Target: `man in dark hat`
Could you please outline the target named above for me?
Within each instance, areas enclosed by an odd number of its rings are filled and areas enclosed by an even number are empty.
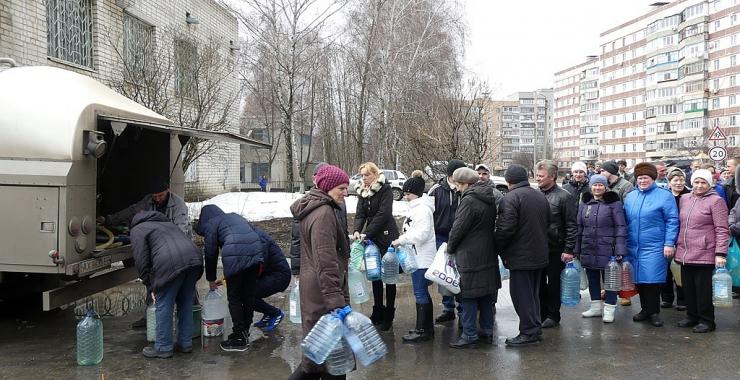
[[[171,221],[188,237],[192,239],[192,230],[188,214],[188,209],[183,199],[170,191],[168,181],[166,178],[158,176],[150,180],[148,187],[149,194],[145,195],[140,201],[128,207],[113,214],[105,216],[99,216],[96,220],[100,223],[108,225],[129,225],[134,215],[140,211],[157,211],[162,213]]]
[[[459,168],[468,166],[461,160],[453,159],[448,162],[446,170],[446,177],[442,178],[428,190],[428,195],[434,197],[435,209],[433,214],[435,234],[437,248],[448,241],[450,231],[452,227],[459,202],[459,196],[452,178],[454,171]],[[455,302],[453,296],[443,296],[443,312],[434,321],[438,323],[451,321],[455,319],[454,308],[455,310]]]

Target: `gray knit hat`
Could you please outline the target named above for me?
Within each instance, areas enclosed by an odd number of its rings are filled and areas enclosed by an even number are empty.
[[[479,177],[477,172],[467,167],[462,167],[455,170],[452,176],[454,182],[473,184],[479,181]]]

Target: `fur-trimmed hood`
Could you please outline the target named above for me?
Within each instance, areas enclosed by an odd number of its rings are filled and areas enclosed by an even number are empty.
[[[603,196],[603,202],[607,204],[613,203],[619,201],[620,201],[620,197],[616,192],[612,191],[606,191]],[[592,201],[596,201],[592,193],[583,193],[582,198],[582,203],[587,204]]]

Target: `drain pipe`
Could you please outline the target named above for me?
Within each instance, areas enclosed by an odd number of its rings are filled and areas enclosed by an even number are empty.
[[[11,67],[17,67],[18,65],[15,60],[14,60],[11,58],[6,58],[0,57],[0,64],[7,64]]]

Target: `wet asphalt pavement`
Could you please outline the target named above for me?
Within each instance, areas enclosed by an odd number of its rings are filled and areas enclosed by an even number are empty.
[[[670,309],[660,312],[667,325],[658,329],[646,323],[634,323],[630,317],[640,309],[636,296],[631,307],[618,307],[615,323],[603,324],[600,318],[585,319],[580,316],[588,301],[586,291],[579,306],[574,309],[563,308],[563,319],[559,327],[544,331],[544,342],[533,347],[506,348],[503,339],[517,335],[518,321],[508,294],[508,280],[499,292],[495,329],[497,338],[493,345],[481,344],[478,349],[456,350],[446,346],[457,333],[456,323],[435,326],[435,341],[416,344],[402,344],[401,338],[414,324],[414,302],[408,277],[404,276],[399,288],[397,313],[393,331],[381,334],[389,348],[389,354],[379,362],[351,373],[347,379],[547,379],[570,378],[629,379],[665,378],[678,379],[740,379],[740,324],[738,318],[740,305],[736,299],[733,309],[717,309],[717,332],[698,335],[675,325],[686,313]],[[81,314],[85,308],[84,303],[48,313],[34,311],[0,302],[0,379],[46,378],[73,379],[286,379],[300,361],[301,328],[286,317],[276,331],[266,334],[252,327],[250,348],[246,353],[222,352],[218,346],[219,338],[195,339],[193,354],[177,354],[171,359],[145,359],[140,350],[146,345],[145,330],[132,330],[128,326],[144,314],[144,289],[140,283],[130,283],[96,296],[92,302],[103,316],[105,353],[101,364],[89,367],[77,366],[75,358],[75,336],[76,314]],[[270,303],[287,310],[287,292],[269,298]],[[354,307],[369,316],[372,301]],[[440,297],[434,288],[435,314],[438,314]],[[200,281],[201,294],[205,293],[206,282]]]

